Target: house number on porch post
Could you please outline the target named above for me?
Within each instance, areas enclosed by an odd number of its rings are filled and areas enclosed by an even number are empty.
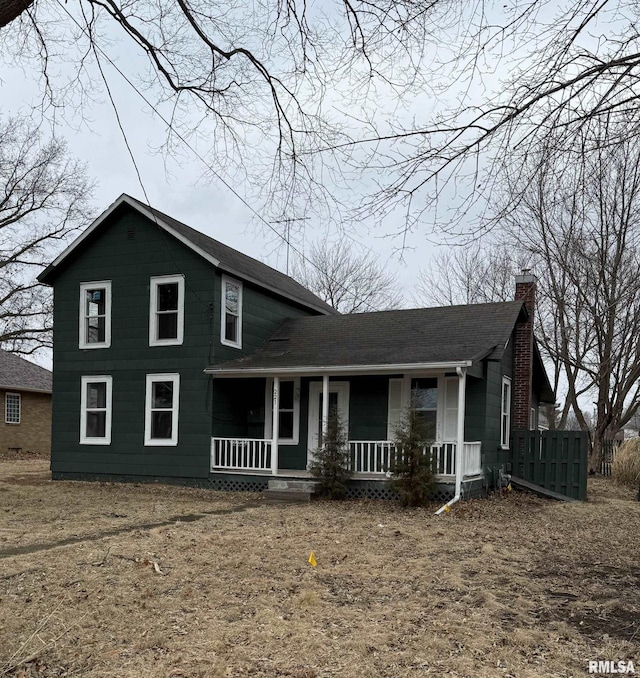
[[[272,433],[271,456],[271,472],[273,476],[277,475],[278,469],[278,449],[279,427],[279,391],[280,379],[276,376],[273,380],[273,392],[272,415]]]

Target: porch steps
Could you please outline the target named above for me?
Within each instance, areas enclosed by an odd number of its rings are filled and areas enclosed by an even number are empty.
[[[315,490],[317,483],[313,481],[297,480],[274,479],[269,481],[268,489],[263,492],[265,499],[269,502],[278,502],[287,503],[292,502],[309,502]]]

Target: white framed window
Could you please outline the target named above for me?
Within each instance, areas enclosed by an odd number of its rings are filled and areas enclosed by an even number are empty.
[[[300,380],[296,378],[292,380],[280,380],[279,407],[279,434],[278,443],[286,445],[298,444],[299,440],[300,396]],[[271,438],[272,434],[273,412],[273,379],[267,379],[265,398],[265,438]]]
[[[531,407],[530,409],[529,426],[529,430],[534,431],[538,429],[537,416],[537,410],[535,407]]]
[[[107,375],[81,377],[81,405],[80,428],[80,444],[107,445],[111,444],[112,400],[112,377]]]
[[[237,348],[242,348],[242,305],[243,291],[242,284],[225,276],[222,276],[221,322],[221,344]]]
[[[80,289],[79,318],[79,348],[88,349],[109,348],[111,344],[111,281],[81,282]]]
[[[179,374],[148,374],[146,378],[145,423],[145,446],[176,446],[178,442],[179,392],[180,379]]]
[[[21,420],[21,395],[17,393],[5,393],[5,423],[10,424],[20,424]]]
[[[184,328],[184,275],[179,275],[156,276],[150,279],[150,307],[149,330],[149,346],[178,345],[183,344]]]
[[[511,401],[511,379],[508,377],[503,377],[502,380],[501,416],[501,445],[504,449],[509,447],[510,433]]]
[[[435,440],[437,436],[436,431],[438,407],[438,378],[432,377],[430,378],[415,378],[411,380],[411,399],[410,404],[414,409],[418,418],[424,423],[425,431],[429,438]]]

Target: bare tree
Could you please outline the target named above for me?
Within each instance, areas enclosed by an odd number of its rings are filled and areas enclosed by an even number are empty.
[[[24,65],[33,59],[40,68],[45,105],[57,108],[67,100],[82,108],[69,92],[92,97],[96,80],[107,80],[105,73],[112,63],[160,108],[170,133],[169,145],[194,138],[205,120],[212,122],[206,133],[216,167],[254,173],[272,203],[282,207],[297,201],[314,210],[316,197],[326,184],[326,167],[338,172],[339,187],[346,181],[345,169],[374,171],[375,186],[359,213],[380,218],[401,208],[407,229],[423,220],[439,197],[461,203],[460,216],[474,199],[489,199],[499,185],[499,171],[517,149],[536,149],[554,130],[575,138],[584,122],[605,115],[634,115],[632,135],[638,134],[640,53],[636,0],[532,0],[526,3],[393,0],[362,2],[307,3],[289,0],[216,4],[205,0],[83,0],[69,4],[43,0],[0,0],[0,22],[6,54]],[[148,60],[148,71],[139,77],[116,59],[122,44],[131,46]],[[273,162],[247,162],[247,154],[265,142]],[[57,75],[61,58],[78,65],[72,78],[62,84]],[[449,235],[454,232],[440,216],[431,226]],[[383,104],[386,99],[394,104],[392,115]],[[478,230],[469,218],[466,230]]]
[[[42,346],[51,346],[52,314],[51,292],[34,279],[74,230],[87,224],[89,219],[87,203],[91,188],[82,165],[69,159],[64,143],[59,140],[43,141],[37,129],[22,121],[12,119],[0,124],[0,344],[4,349],[24,354],[32,353]]]
[[[536,333],[551,370],[554,391],[567,394],[559,409],[548,412],[550,428],[562,428],[578,423],[581,429],[593,432],[596,454],[602,438],[615,436],[639,404],[636,380],[640,364],[636,337],[640,331],[640,321],[633,311],[640,302],[638,244],[640,221],[633,212],[639,199],[635,143],[626,140],[618,122],[601,123],[596,119],[585,128],[578,144],[555,135],[508,180],[509,192],[505,204],[517,203],[514,210],[502,216],[501,240],[477,243],[444,251],[419,276],[416,293],[419,300],[440,304],[479,303],[512,299],[514,277],[523,267],[534,267],[539,277],[536,314]],[[590,411],[595,403],[597,416]]]
[[[528,265],[528,256],[518,256],[510,247],[493,242],[481,241],[464,246],[450,247],[441,251],[435,255],[429,265],[419,271],[414,292],[414,299],[419,305],[432,306],[485,303],[511,300],[513,296],[513,283],[515,275]]]
[[[297,260],[294,265],[292,276],[331,306],[342,313],[355,313],[398,308],[402,303],[402,297],[396,277],[384,269],[373,252],[359,251],[354,243],[343,237],[335,243],[325,240],[313,244],[306,258]]]
[[[614,437],[640,406],[640,150],[632,134],[634,119],[629,126],[613,115],[609,120],[598,118],[585,124],[579,136],[569,142],[563,134],[552,135],[537,155],[529,160],[530,179],[523,189],[520,176],[510,187],[510,193],[517,196],[518,208],[503,219],[516,245],[528,252],[543,271],[544,293],[552,313],[552,322],[540,324],[546,350],[562,369],[568,392],[567,398],[583,431],[592,428],[591,471],[599,471],[604,439]],[[589,422],[588,414],[595,405],[594,421]]]

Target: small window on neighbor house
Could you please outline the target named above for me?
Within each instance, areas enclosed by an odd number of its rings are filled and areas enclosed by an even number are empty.
[[[146,376],[145,438],[145,445],[154,446],[176,446],[178,441],[179,388],[179,374],[156,374]]]
[[[109,445],[111,441],[112,397],[112,376],[82,376],[81,381],[81,405],[80,444]]]
[[[510,431],[510,421],[511,399],[511,380],[507,377],[503,377],[502,384],[501,420],[501,447],[509,447]]]
[[[79,347],[84,349],[97,348],[109,348],[111,341],[111,281],[81,283],[80,288],[80,311],[79,334]]]
[[[21,418],[21,398],[20,394],[6,393],[5,396],[5,423],[10,424],[20,424]]]
[[[225,345],[240,348],[242,347],[242,287],[241,283],[231,280],[223,276],[222,281],[221,326],[221,343]]]
[[[149,346],[169,345],[179,345],[183,343],[184,324],[184,276],[180,275],[151,277],[150,295]]]
[[[537,425],[537,411],[535,407],[530,408],[529,430],[533,431],[537,430],[538,426]]]

